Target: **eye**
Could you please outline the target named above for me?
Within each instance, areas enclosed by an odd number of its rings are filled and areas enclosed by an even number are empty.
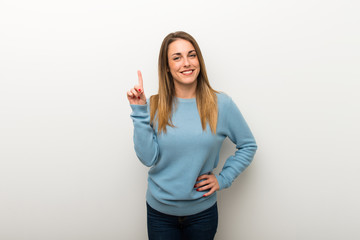
[[[179,60],[180,58],[181,57],[176,57],[172,59],[176,61]]]
[[[190,56],[191,58],[195,58],[196,56],[196,54],[191,54]]]

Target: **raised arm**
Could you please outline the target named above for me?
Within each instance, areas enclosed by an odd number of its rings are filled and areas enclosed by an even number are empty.
[[[159,153],[159,149],[157,141],[156,133],[150,123],[150,117],[148,103],[147,103],[143,87],[143,81],[142,76],[140,71],[138,71],[138,84],[133,88],[127,92],[127,97],[129,101],[130,105],[132,109],[131,117],[133,121],[134,127],[134,134],[133,138],[135,151],[140,161],[145,165],[150,167],[155,164],[158,158]]]

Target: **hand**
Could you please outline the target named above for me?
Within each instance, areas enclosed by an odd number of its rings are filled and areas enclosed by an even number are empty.
[[[145,105],[146,103],[146,98],[144,92],[143,86],[143,82],[142,75],[140,71],[137,71],[138,75],[138,84],[133,87],[135,88],[130,89],[127,93],[127,97],[129,101],[130,104],[141,105]]]
[[[197,181],[204,180],[200,182],[196,184],[195,184],[194,188],[197,188],[197,191],[204,191],[209,189],[211,190],[202,196],[204,197],[208,196],[212,194],[216,191],[220,189],[220,187],[216,177],[212,174],[206,175],[208,174],[205,174],[200,176],[195,180]]]

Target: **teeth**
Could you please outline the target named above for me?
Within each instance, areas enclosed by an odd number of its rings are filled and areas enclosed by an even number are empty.
[[[181,72],[184,74],[188,74],[192,73],[192,70],[188,71]]]

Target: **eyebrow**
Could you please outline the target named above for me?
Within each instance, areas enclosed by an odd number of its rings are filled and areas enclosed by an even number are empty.
[[[181,53],[175,53],[170,56],[177,55],[181,55]],[[193,52],[195,52],[195,50],[191,50],[187,53],[189,54]]]

